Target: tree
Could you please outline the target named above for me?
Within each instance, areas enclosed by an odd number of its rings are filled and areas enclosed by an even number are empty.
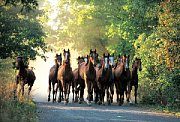
[[[25,13],[20,13],[20,8],[18,7],[14,8],[7,5],[6,6],[0,7],[0,32],[0,50],[1,50],[0,54],[0,58],[15,57],[13,56],[21,55],[25,57],[26,58],[35,59],[36,55],[40,55],[40,56],[44,57],[43,54],[46,50],[46,45],[44,41],[45,36],[45,32],[44,34],[42,26],[35,17],[38,15],[37,12],[31,13],[23,12]],[[13,3],[9,1],[7,1],[7,2]]]

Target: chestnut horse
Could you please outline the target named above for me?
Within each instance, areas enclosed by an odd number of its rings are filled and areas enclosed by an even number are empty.
[[[63,56],[64,56],[63,64],[61,66],[60,68],[59,66],[57,78],[58,82],[58,86],[59,86],[62,92],[63,89],[64,95],[64,99],[65,99],[64,103],[67,104],[69,101],[70,87],[72,83],[74,77],[73,74],[70,62],[70,53],[69,48],[67,52],[64,48]],[[61,101],[61,94],[59,94],[59,98],[60,100],[58,101]]]
[[[135,89],[134,89],[135,103],[137,103],[137,97],[138,83],[138,68],[140,72],[142,69],[141,63],[141,59],[135,58],[134,62],[133,60],[132,68],[131,77],[131,81],[129,85],[128,84],[129,89],[128,93],[129,91],[129,94],[128,101],[131,97],[131,93],[132,87],[133,85]]]
[[[56,89],[55,87],[55,83],[56,84],[58,83],[57,78],[58,69],[61,65],[62,63],[62,59],[61,52],[58,56],[58,54],[56,54],[55,61],[55,65],[52,66],[49,72],[49,84],[48,88],[49,90],[48,101],[50,101],[51,87],[52,84],[52,88],[53,92],[52,91],[53,95],[53,102],[57,101],[56,100],[56,97],[57,93],[58,85],[56,85]]]
[[[84,62],[80,64],[78,68],[79,76],[80,80],[83,80],[87,87],[88,96],[87,97],[87,104],[90,105],[91,105],[91,101],[93,100],[93,87],[96,77],[96,72],[94,68],[94,67],[96,64],[96,58],[98,57],[98,53],[97,55],[96,50],[92,51],[91,49],[90,52],[89,57],[87,54],[87,62]],[[84,100],[83,99],[84,90],[85,89],[81,88],[80,95],[80,101]]]
[[[96,78],[98,93],[96,94],[96,98],[98,94],[99,95],[99,99],[98,104],[102,104],[104,105],[105,90],[106,90],[108,82],[110,77],[110,73],[109,60],[109,54],[107,55],[103,54],[103,56],[100,61],[100,67],[95,67],[96,71]]]
[[[115,81],[116,90],[117,96],[117,101],[119,105],[122,105],[124,101],[124,92],[126,89],[126,85],[127,83],[125,79],[126,77],[126,69],[127,65],[126,61],[128,60],[125,60],[125,56],[122,56],[121,58],[120,54],[118,57],[117,64],[114,71]]]
[[[30,68],[29,70],[27,65],[25,65],[23,58],[24,57],[19,56],[16,58],[15,67],[16,65],[16,69],[20,70],[19,71],[16,77],[16,88],[17,90],[17,85],[20,84],[21,86],[21,92],[23,96],[24,94],[24,88],[25,84],[28,84],[29,88],[28,91],[28,95],[29,95],[33,85],[36,78],[34,73]]]

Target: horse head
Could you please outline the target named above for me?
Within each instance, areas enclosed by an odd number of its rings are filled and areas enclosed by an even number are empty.
[[[113,67],[115,66],[114,59],[114,53],[111,55],[109,55],[109,64],[112,68]]]
[[[129,60],[130,56],[128,55],[129,56],[124,55],[123,57],[124,59],[124,63],[125,71],[129,70],[129,63],[130,61]]]
[[[141,59],[137,58],[135,58],[135,59],[132,66],[133,69],[139,69],[140,72],[142,69],[141,63]]]
[[[98,54],[96,52],[96,48],[93,52],[92,49],[90,49],[90,52],[89,57],[91,60],[94,66],[96,66],[98,62]]]
[[[18,56],[16,59],[15,65],[16,69],[24,68],[28,68],[28,64],[25,65],[24,60],[22,56]]]
[[[55,65],[56,63],[59,67],[62,63],[62,54],[60,53],[61,54],[56,54],[55,59]]]
[[[63,62],[67,63],[65,64],[70,64],[70,53],[69,48],[66,52],[65,48],[63,54],[64,58]]]
[[[109,69],[109,52],[108,55],[104,55],[106,54],[104,52],[102,59],[101,60],[102,66],[103,66],[105,70]]]

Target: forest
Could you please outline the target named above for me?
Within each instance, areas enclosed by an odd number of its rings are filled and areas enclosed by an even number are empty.
[[[179,59],[180,23],[180,1],[178,0],[43,0],[0,0],[0,75],[1,88],[0,97],[0,107],[3,108],[5,99],[10,99],[11,95],[7,98],[3,96],[4,92],[1,87],[7,86],[8,82],[12,83],[13,76],[9,73],[13,72],[12,67],[12,63],[17,55],[23,55],[25,59],[35,60],[37,56],[39,56],[46,60],[45,53],[52,50],[60,50],[62,46],[72,44],[74,49],[81,55],[84,55],[88,53],[90,49],[97,49],[97,51],[101,56],[104,52],[110,54],[114,53],[116,58],[119,55],[130,55],[131,64],[136,57],[140,58],[142,62],[142,70],[139,74],[139,81],[138,96],[141,103],[172,107],[180,109],[180,70]]]

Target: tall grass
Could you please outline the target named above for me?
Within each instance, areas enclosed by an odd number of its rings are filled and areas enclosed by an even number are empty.
[[[36,104],[33,102],[31,97],[29,97],[25,96],[20,99],[14,99],[14,89],[16,72],[15,71],[12,67],[12,60],[10,59],[3,59],[5,60],[0,59],[0,122],[36,122],[37,120],[36,108]]]

